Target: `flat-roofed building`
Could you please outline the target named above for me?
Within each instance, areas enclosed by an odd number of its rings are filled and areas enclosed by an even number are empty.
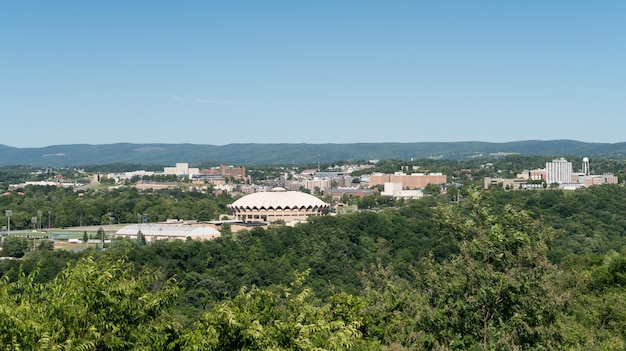
[[[139,190],[147,190],[149,189],[154,190],[173,189],[177,189],[180,187],[179,186],[175,184],[153,183],[141,181],[134,185]]]
[[[330,179],[324,178],[319,178],[315,177],[314,179],[307,180],[303,180],[302,182],[304,187],[310,191],[311,193],[315,193],[317,189],[318,191],[323,192],[331,188],[332,181]]]
[[[220,232],[214,227],[202,224],[190,224],[150,223],[130,224],[118,230],[114,235],[115,237],[136,240],[140,230],[147,242],[159,240],[186,240],[188,237],[195,240],[209,240],[220,236]]]
[[[327,189],[324,191],[324,195],[329,195],[334,200],[342,200],[344,196],[353,197],[364,197],[373,195],[377,192],[373,189],[348,188],[335,188],[331,189]]]
[[[237,167],[221,165],[219,168],[220,170],[220,174],[225,177],[232,177],[236,179],[245,179],[246,177],[246,168],[244,167]]]
[[[581,183],[585,186],[590,186],[604,184],[618,184],[618,177],[611,173],[607,173],[602,175],[592,175],[579,177],[579,183]]]
[[[525,170],[521,173],[517,175],[517,178],[522,179],[526,179],[534,181],[546,181],[547,175],[547,173],[545,169],[535,169],[531,170]]]
[[[428,174],[418,173],[407,175],[401,172],[397,172],[393,174],[371,174],[369,177],[369,186],[383,185],[386,183],[402,183],[402,187],[405,189],[424,189],[429,184],[434,184],[439,185],[447,183],[447,177],[441,173],[432,173]]]
[[[195,175],[201,174],[199,168],[189,168],[188,163],[176,163],[176,167],[165,167],[163,173],[165,175],[175,175],[183,177],[188,177],[190,180]]]
[[[501,186],[508,190],[514,190],[528,188],[528,179],[522,178],[513,178],[509,179],[505,178],[495,178],[486,177],[484,180],[484,188],[487,189],[491,186]],[[539,188],[541,185],[537,184],[536,188]]]
[[[384,184],[384,191],[380,193],[385,196],[391,196],[395,198],[416,199],[420,198],[424,196],[423,191],[418,189],[412,190],[403,189],[402,183],[398,182],[395,183],[389,182]]]

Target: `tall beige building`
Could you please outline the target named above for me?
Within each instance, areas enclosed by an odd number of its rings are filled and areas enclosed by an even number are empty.
[[[546,180],[547,184],[557,183],[560,184],[568,184],[573,182],[573,178],[572,163],[568,161],[564,158],[558,158],[560,159],[555,159],[550,162],[546,162],[546,171],[547,175]]]
[[[189,177],[187,178],[191,179],[193,175],[196,175],[200,173],[200,170],[197,168],[189,168],[189,167],[188,163],[176,163],[176,167],[165,167],[164,170],[163,174],[168,175],[175,175]]]

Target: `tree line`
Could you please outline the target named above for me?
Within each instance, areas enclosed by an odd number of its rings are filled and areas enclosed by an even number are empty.
[[[229,195],[214,196],[196,191],[184,191],[177,189],[141,192],[135,188],[128,187],[103,191],[90,190],[86,192],[77,192],[70,189],[51,186],[38,186],[28,185],[20,192],[12,192],[4,196],[0,196],[0,208],[12,210],[11,227],[18,230],[32,228],[31,218],[40,212],[42,216],[38,219],[42,229],[48,226],[55,228],[123,223],[136,223],[138,214],[146,215],[150,221],[155,222],[170,219],[193,219],[203,221],[218,219],[219,215],[228,212],[227,205],[233,201]],[[6,224],[8,220],[3,210],[0,216]]]

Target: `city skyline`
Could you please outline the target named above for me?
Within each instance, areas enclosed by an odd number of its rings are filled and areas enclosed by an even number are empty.
[[[625,127],[626,51],[624,43],[626,4],[618,1],[588,2],[577,1],[477,2],[444,2],[402,1],[387,3],[363,1],[301,3],[281,1],[236,3],[195,1],[179,2],[118,1],[100,2],[15,2],[0,0],[0,113],[3,133],[0,144],[16,147],[38,147],[63,144],[180,143],[219,145],[238,143],[294,143],[421,142],[549,140],[567,139],[588,142],[614,143],[626,141],[621,132]]]

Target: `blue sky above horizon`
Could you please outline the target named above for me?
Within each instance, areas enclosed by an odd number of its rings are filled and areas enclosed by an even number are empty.
[[[588,142],[626,142],[626,1],[314,1],[20,1],[0,0],[0,144],[17,147],[36,147],[61,144],[156,143],[187,143],[221,145],[236,143],[320,143],[470,141],[504,142],[508,141],[570,139]]]

